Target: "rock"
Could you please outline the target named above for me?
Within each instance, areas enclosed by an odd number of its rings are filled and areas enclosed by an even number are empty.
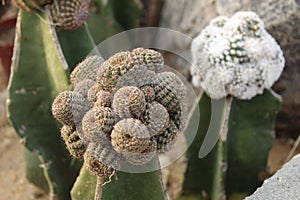
[[[182,54],[186,55],[190,55],[190,45],[192,38],[199,34],[204,27],[208,24],[211,19],[217,16],[216,8],[213,0],[165,0],[162,10],[161,15],[160,23],[160,27],[171,29],[179,32],[184,34],[189,37],[184,38],[180,38],[164,37],[163,42],[165,47],[169,50],[179,50]],[[191,63],[188,63],[185,59],[187,56],[185,58],[181,58],[177,55],[166,53],[162,56],[164,56],[166,65],[167,65],[175,69],[185,76],[187,79],[190,78],[190,74],[189,70]]]
[[[163,6],[161,19],[160,26],[165,28],[169,28],[180,32],[186,34],[191,37],[195,37],[204,27],[211,19],[217,16],[216,8],[213,0],[165,0],[164,6]],[[177,43],[182,48],[189,48],[189,43],[185,44],[184,41],[171,41]],[[179,43],[183,42],[182,44]]]
[[[250,196],[244,199],[247,200],[253,200],[262,199],[266,200],[281,199],[288,199],[292,200],[295,199],[299,199],[300,195],[300,186],[299,188],[300,182],[300,154],[297,154],[292,160],[287,163],[278,171],[270,178],[264,181],[263,185],[259,188]]]

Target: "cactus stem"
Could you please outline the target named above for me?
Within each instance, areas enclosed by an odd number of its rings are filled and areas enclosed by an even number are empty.
[[[95,196],[94,200],[101,200],[102,196],[102,187],[106,184],[111,181],[111,177],[116,173],[114,173],[109,177],[109,181],[108,181],[104,183],[101,182],[103,182],[103,178],[99,177],[97,179],[97,183],[96,187]]]
[[[226,142],[227,138],[228,128],[228,123],[231,107],[232,102],[233,98],[233,96],[229,95],[226,99],[225,109],[223,117],[224,120],[222,130],[221,128],[220,139],[223,141],[221,142]]]

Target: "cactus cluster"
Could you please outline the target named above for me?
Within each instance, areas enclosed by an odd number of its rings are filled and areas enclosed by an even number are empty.
[[[74,69],[70,76],[72,91],[66,91],[59,94],[54,101],[52,107],[53,116],[64,125],[60,132],[71,155],[83,158],[85,167],[95,175],[101,177],[107,177],[113,175],[125,163],[136,165],[143,165],[147,163],[158,153],[163,153],[170,150],[178,132],[183,129],[185,109],[185,86],[178,76],[171,72],[160,72],[163,67],[163,58],[160,53],[149,49],[137,48],[130,52],[128,51],[117,53],[104,61],[100,56],[89,56]]]
[[[28,12],[39,10],[43,10],[46,5],[50,5],[50,10],[54,24],[63,29],[68,30],[75,30],[81,27],[86,21],[89,15],[89,5],[88,0],[12,0],[13,4],[17,7],[23,9]]]

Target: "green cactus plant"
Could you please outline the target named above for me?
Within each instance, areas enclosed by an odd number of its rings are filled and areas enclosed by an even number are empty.
[[[60,92],[69,88],[67,75],[64,64],[60,59],[50,33],[51,26],[43,22],[37,16],[21,11],[18,17],[17,33],[22,33],[22,38],[18,34],[14,51],[15,59],[12,68],[12,76],[10,80],[8,107],[10,120],[19,136],[24,140],[25,145],[30,151],[34,152],[38,159],[44,167],[42,169],[48,185],[47,187],[51,194],[63,199],[69,199],[69,191],[76,177],[77,172],[79,169],[67,152],[58,133],[59,131],[59,126],[52,117],[49,111],[54,97]],[[40,169],[39,165],[30,167],[32,169]],[[35,67],[35,72],[33,75],[31,67]],[[41,16],[46,18],[46,14]],[[29,116],[31,120],[27,120]],[[51,54],[46,53],[51,51]],[[35,178],[31,176],[31,179]]]
[[[199,103],[201,115],[198,134],[187,153],[189,160],[185,183],[185,194],[193,193],[205,195],[212,199],[219,199],[230,198],[237,194],[247,195],[254,191],[261,182],[259,175],[266,170],[267,157],[273,142],[273,134],[276,115],[280,107],[280,98],[269,89],[279,77],[284,66],[284,59],[280,48],[275,41],[264,29],[263,23],[254,12],[238,12],[232,18],[222,17],[217,17],[194,39],[191,49],[194,61],[191,71],[194,84],[201,87],[210,97],[204,95]],[[201,148],[209,142],[212,147],[214,142],[209,140],[206,134],[213,134],[208,127],[209,123],[214,132],[221,136],[216,145],[206,157],[202,158]],[[211,102],[217,102],[222,108],[218,117],[212,119]]]
[[[82,162],[69,156],[71,155],[81,159],[86,149],[86,145],[79,138],[80,132],[74,129],[74,124],[65,125],[61,130],[61,134],[57,134],[60,130],[60,125],[52,118],[50,110],[53,99],[59,92],[69,89],[68,73],[72,72],[73,68],[95,47],[95,42],[100,42],[110,36],[122,30],[116,21],[108,15],[100,0],[91,2],[89,8],[86,1],[59,1],[27,0],[17,0],[13,3],[20,8],[18,19],[12,76],[10,80],[8,107],[10,121],[27,148],[25,152],[27,177],[34,184],[50,193],[51,198],[70,199],[70,190],[80,169]],[[82,85],[89,87],[95,83],[91,80],[74,89],[78,96],[82,95],[86,99],[87,93]],[[67,9],[71,18],[75,17],[73,21],[67,21],[66,15],[62,16],[62,11],[69,6],[73,7]],[[68,11],[78,6],[79,12],[74,10],[73,14]],[[67,27],[61,22],[68,22]],[[66,144],[67,149],[63,146],[62,141]],[[31,71],[35,71],[34,76]]]

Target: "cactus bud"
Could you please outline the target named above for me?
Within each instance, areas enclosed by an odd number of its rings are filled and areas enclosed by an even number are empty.
[[[111,106],[112,96],[110,93],[103,90],[100,90],[97,94],[96,101],[94,105],[97,107],[109,107]]]
[[[115,171],[116,170],[120,169],[121,166],[124,160],[122,156],[116,152],[115,152],[110,143],[103,142],[99,144],[99,142],[91,142],[88,146],[88,147],[84,155],[84,166],[95,175],[99,177],[104,178],[111,176]]]
[[[104,61],[102,57],[98,56],[90,56],[86,58],[82,62],[77,65],[70,75],[70,81],[73,86],[74,86],[85,79],[90,79],[94,81],[96,81],[96,75],[99,67],[103,61]]]
[[[60,28],[67,30],[75,30],[82,26],[85,22],[87,19],[89,15],[89,6],[87,0],[56,0],[58,1],[54,1],[50,8],[50,9],[54,23],[57,23]]]
[[[169,121],[169,115],[167,110],[160,104],[156,102],[147,103],[145,112],[143,116],[143,121],[144,123],[147,127],[152,137],[153,136],[158,134],[161,132],[166,129],[167,126]]]
[[[158,52],[150,49],[138,48],[137,48],[132,51],[132,53],[135,57],[136,56],[141,64],[146,65],[149,70],[156,71],[163,67],[164,63],[164,61],[162,55]]]
[[[87,98],[89,89],[96,83],[90,79],[86,79],[84,80],[83,80],[77,84],[76,85],[73,91],[76,92],[80,93],[84,98]]]
[[[86,148],[83,142],[80,138],[78,133],[73,127],[64,125],[61,130],[61,136],[63,139],[65,143],[67,148],[71,155],[77,158],[82,158]]]
[[[97,83],[95,84],[88,90],[87,99],[88,101],[94,103],[96,101],[97,97],[97,94],[100,90],[101,92],[101,88],[100,87]]]
[[[55,99],[52,105],[52,113],[55,118],[63,124],[66,125],[73,126],[77,125],[81,122],[82,118],[84,115],[89,109],[88,103],[86,101],[84,97],[80,94],[76,92],[69,91],[65,91],[65,92],[60,93]]]
[[[186,119],[185,121],[186,115],[186,108],[184,103],[182,102],[179,104],[178,104],[174,110],[175,111],[169,112],[169,116],[170,118],[174,123],[179,130],[181,130],[185,127]]]
[[[150,142],[150,134],[146,126],[139,120],[131,118],[127,118],[129,119],[124,119],[118,122],[114,127],[111,135],[111,139],[112,145],[117,152],[125,154],[128,153],[138,153],[142,152],[149,146]]]
[[[179,132],[178,129],[175,124],[171,119],[169,122],[169,125],[166,130],[161,133],[161,134],[157,136],[157,151],[160,153],[164,153],[168,151],[172,148],[172,146],[174,143],[176,136],[178,133]]]
[[[133,118],[131,117],[139,118],[143,112],[144,112],[146,103],[145,98],[143,93],[139,88],[131,86],[127,86],[118,90],[115,94],[113,100],[112,107],[114,112],[121,118]]]
[[[94,140],[95,139],[109,140],[110,133],[115,123],[115,116],[111,109],[107,107],[94,107],[85,114],[82,121],[82,129],[84,133],[84,138],[85,138],[90,141]]]
[[[150,102],[154,101],[155,97],[155,93],[152,87],[148,85],[144,85],[146,86],[142,86],[140,89],[144,94],[146,102]]]
[[[156,96],[155,100],[160,103],[169,111],[174,111],[177,105],[184,100],[185,92],[185,87],[183,83],[174,73],[170,72],[164,72],[162,73],[158,73],[153,80],[152,86],[155,92]]]
[[[129,52],[121,52],[114,55],[104,62],[102,67],[99,69],[98,74],[97,81],[101,88],[106,91],[111,92],[113,92],[117,83],[118,83],[120,77],[124,75],[128,71],[136,65],[138,64],[138,61],[131,57],[131,53]]]

